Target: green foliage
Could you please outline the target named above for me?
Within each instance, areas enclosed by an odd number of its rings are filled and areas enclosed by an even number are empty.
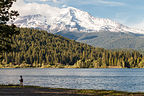
[[[9,25],[0,24],[0,53],[3,51],[12,51],[11,45],[13,42],[12,37],[14,34],[18,34],[18,31],[16,31],[15,27],[16,29],[15,25],[7,26]]]
[[[7,52],[9,53],[3,52],[3,54],[2,54],[4,58],[3,59],[0,63],[1,66],[6,67],[11,67],[9,66],[21,68],[30,67],[52,68],[106,68],[110,67],[127,68],[135,68],[143,66],[144,64],[142,63],[143,59],[142,55],[138,52],[133,50],[134,51],[122,50],[106,50],[102,48],[96,48],[89,45],[77,42],[73,40],[70,40],[61,36],[51,34],[46,32],[47,31],[42,31],[33,29],[23,28],[17,28],[20,32],[20,34],[13,37],[14,41],[15,41],[15,45],[13,45],[14,49],[12,52]]]
[[[144,57],[139,64],[138,67],[139,68],[144,68]]]
[[[18,33],[19,32],[15,30],[16,26],[12,24],[11,26],[5,24],[9,21],[12,20],[13,20],[19,15],[17,11],[11,10],[10,12],[10,8],[12,7],[13,2],[17,1],[15,0],[1,0],[0,3],[0,53],[3,51],[9,51],[11,50],[12,38],[13,35]]]
[[[87,59],[89,60],[78,60],[74,65],[75,68],[94,68],[93,61],[92,63],[91,59]]]
[[[17,11],[13,10],[10,10],[10,9],[12,6],[15,1],[16,3],[16,0],[1,0],[0,3],[0,24],[5,24],[10,20],[14,20],[16,16],[18,16],[19,15]]]

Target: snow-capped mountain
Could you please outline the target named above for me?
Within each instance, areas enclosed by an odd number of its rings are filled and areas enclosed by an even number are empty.
[[[92,16],[87,12],[82,11],[78,9],[71,7],[67,7],[69,8],[58,8],[58,9],[55,13],[55,14],[48,13],[42,14],[38,14],[23,16],[18,17],[14,23],[18,26],[20,27],[37,28],[49,31],[50,32],[55,33],[53,32],[67,31],[74,32],[72,31],[83,32],[99,32],[103,31],[118,32],[123,32],[128,33],[126,32],[139,33],[144,33],[144,31],[128,27],[116,22],[109,19],[100,18],[96,18]]]

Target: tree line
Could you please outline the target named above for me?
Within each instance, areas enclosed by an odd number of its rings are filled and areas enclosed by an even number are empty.
[[[73,40],[68,39],[61,36],[52,34],[45,31],[35,30],[37,29],[23,28],[17,28],[17,29],[20,33],[19,35],[15,35],[13,36],[13,40],[14,44],[12,46],[13,50],[10,52],[4,52],[2,53],[3,59],[2,58],[0,62],[0,66],[1,68],[8,67],[15,68],[19,67],[23,68],[28,67],[41,67],[46,68],[50,67],[57,68],[69,68],[67,67],[74,68],[109,68],[113,67],[124,68],[142,68],[144,65],[144,57],[137,51],[121,50],[111,51],[113,50],[108,50],[101,48],[96,48],[92,46],[82,43],[77,42]]]

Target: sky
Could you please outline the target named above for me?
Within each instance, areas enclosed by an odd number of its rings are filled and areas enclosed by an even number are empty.
[[[40,11],[44,13],[48,11],[45,11],[51,7],[48,6],[53,6],[52,12],[54,13],[53,9],[54,10],[57,10],[57,6],[58,8],[69,7],[74,7],[79,9],[83,11],[85,11],[92,15],[92,16],[102,18],[107,18],[116,21],[125,25],[135,27],[141,29],[144,27],[144,0],[17,0],[17,1],[13,6],[14,9],[20,11],[18,12],[22,15],[25,15],[33,13],[33,15],[36,11]]]

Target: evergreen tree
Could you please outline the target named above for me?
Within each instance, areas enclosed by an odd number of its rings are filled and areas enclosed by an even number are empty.
[[[106,50],[102,48],[96,48],[92,46],[74,41],[75,40],[70,40],[61,36],[59,36],[52,34],[45,32],[47,31],[42,31],[34,29],[24,28],[17,28],[20,32],[20,34],[13,37],[17,45],[15,49],[11,52],[3,52],[3,59],[0,63],[1,63],[0,67],[8,66],[25,67],[57,67],[64,68],[64,66],[68,66],[68,67],[72,66],[78,68],[106,68],[110,66],[110,67],[129,68],[142,67],[142,63],[140,62],[144,59],[140,53],[136,51],[123,51],[119,50],[115,51],[110,50]]]
[[[5,24],[8,22],[8,21],[13,20],[19,15],[17,11],[11,10],[10,12],[10,8],[12,7],[13,2],[16,2],[16,0],[0,0],[0,53],[3,51],[10,51],[11,49],[12,37],[14,34],[18,34],[18,31],[16,31],[16,27],[13,23],[11,26]]]

